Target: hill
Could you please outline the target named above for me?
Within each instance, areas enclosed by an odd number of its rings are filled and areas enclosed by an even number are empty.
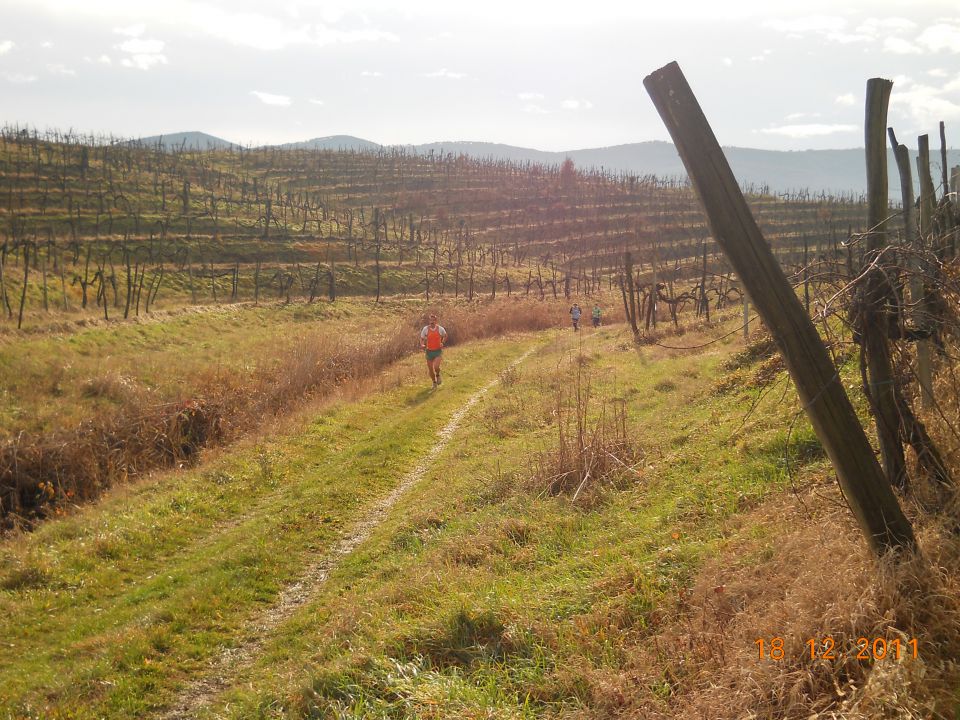
[[[287,149],[330,150],[336,151],[341,150],[354,150],[365,151],[376,150],[382,147],[380,144],[350,135],[335,135],[315,138],[305,141],[282,144],[278,146]]]
[[[148,147],[160,146],[165,150],[187,149],[200,150],[213,150],[236,149],[240,145],[200,131],[189,131],[161,135],[157,135],[134,139],[133,143]]]
[[[808,190],[814,194],[862,194],[866,192],[865,159],[863,148],[793,151],[779,151],[725,146],[725,152],[733,170],[741,185],[758,189],[766,187],[770,192],[779,193]],[[685,178],[686,172],[672,143],[660,141],[650,141],[597,148],[550,152],[499,144],[476,142],[447,142],[411,146],[417,153],[442,152],[522,162],[528,161],[549,164],[560,164],[569,156],[578,167],[640,175],[653,175],[663,178]],[[893,153],[888,151],[890,198],[900,199],[900,187]],[[948,153],[948,167],[960,165],[960,151],[951,149]],[[940,173],[939,153],[932,158],[933,173]],[[915,164],[916,153],[912,153],[911,158]]]
[[[277,145],[284,149],[341,150],[374,151],[381,148],[402,149],[422,155],[439,154],[467,155],[475,158],[558,165],[570,157],[578,167],[644,176],[653,175],[664,178],[684,178],[686,173],[672,143],[661,141],[650,141],[595,148],[549,151],[497,143],[474,141],[447,141],[395,146],[387,146],[351,135],[333,135]],[[743,187],[764,188],[773,193],[808,191],[813,194],[860,195],[866,192],[864,149],[860,148],[793,151],[783,151],[725,146],[725,151],[736,176]],[[139,139],[140,143],[150,146],[160,143],[164,148],[225,149],[239,147],[235,143],[201,132],[185,132]],[[890,196],[894,201],[900,198],[899,180],[892,151],[888,153]],[[948,150],[948,167],[960,165],[960,150]],[[937,177],[940,171],[939,153],[934,151],[932,159],[933,171]]]

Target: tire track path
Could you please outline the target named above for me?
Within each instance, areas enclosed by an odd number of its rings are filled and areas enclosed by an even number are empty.
[[[229,685],[239,669],[253,661],[260,652],[275,629],[291,618],[297,611],[308,603],[342,560],[370,537],[401,497],[423,478],[429,467],[428,459],[444,450],[459,428],[464,418],[483,396],[499,382],[498,376],[477,391],[455,412],[437,434],[436,443],[391,492],[373,503],[347,535],[341,537],[322,559],[311,567],[295,582],[284,589],[274,603],[262,611],[248,626],[243,637],[237,645],[224,650],[215,659],[205,675],[188,685],[170,707],[158,717],[164,720],[183,720],[192,718]],[[536,348],[530,348],[506,367],[511,368],[525,360]]]

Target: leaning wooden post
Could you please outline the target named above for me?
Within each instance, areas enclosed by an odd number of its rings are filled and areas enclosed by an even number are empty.
[[[893,82],[882,78],[874,78],[867,81],[865,116],[865,135],[868,213],[867,221],[866,254],[867,269],[862,288],[863,308],[860,317],[861,342],[866,356],[870,401],[876,423],[882,466],[890,482],[897,487],[905,488],[907,481],[906,462],[900,432],[901,419],[896,400],[897,387],[892,365],[888,335],[889,316],[888,303],[893,300],[893,289],[883,268],[891,263],[883,253],[889,244],[887,231],[888,199],[887,153],[886,146],[887,111]]]
[[[705,210],[715,239],[729,258],[781,352],[812,425],[836,469],[839,483],[865,536],[875,552],[916,545],[912,529],[882,471],[821,338],[771,251],[750,211],[737,182],[708,123],[680,68],[675,61],[648,76],[643,82],[672,137]]]
[[[906,146],[898,143],[893,128],[888,128],[889,137],[899,172],[904,222],[904,245],[919,254],[911,264],[910,289],[911,303],[913,307],[914,324],[918,327],[925,326],[926,304],[923,279],[923,264],[919,258],[920,247],[917,242],[916,221],[914,209],[914,197],[909,152]],[[918,340],[916,344],[917,352],[917,372],[923,407],[928,409],[933,406],[930,344],[928,340]]]

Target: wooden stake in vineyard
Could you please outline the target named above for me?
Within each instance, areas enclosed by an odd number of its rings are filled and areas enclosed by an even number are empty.
[[[914,533],[880,467],[823,342],[763,236],[747,204],[719,144],[678,64],[673,62],[646,77],[644,83],[675,144],[705,210],[714,238],[729,258],[778,347],[797,388],[803,406],[836,471],[841,488],[871,548],[879,554],[893,549],[914,547]]]
[[[914,199],[913,183],[908,148],[898,142],[893,128],[888,128],[888,134],[898,168],[900,179],[904,226],[904,242],[907,247],[918,251],[922,249],[922,243],[918,243]],[[924,408],[929,409],[933,406],[930,340],[921,339],[917,341],[917,374],[921,392],[921,398]],[[914,324],[920,327],[927,323],[924,287],[922,278],[924,269],[922,263],[914,259],[910,281],[910,297],[914,310]]]
[[[859,327],[862,348],[865,353],[869,387],[869,397],[876,423],[883,468],[890,482],[897,487],[905,488],[907,480],[905,455],[900,439],[900,420],[896,399],[896,381],[894,377],[888,339],[889,315],[888,305],[893,305],[893,290],[886,271],[891,262],[882,252],[889,245],[886,228],[888,205],[888,181],[886,161],[886,121],[892,81],[874,77],[868,81],[866,91],[865,137],[868,205],[867,263],[869,267],[864,281]]]

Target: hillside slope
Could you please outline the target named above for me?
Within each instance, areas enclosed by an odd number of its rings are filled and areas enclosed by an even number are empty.
[[[511,336],[450,349],[441,390],[428,389],[419,357],[404,361],[380,376],[380,393],[303,413],[274,437],[247,443],[200,467],[113,492],[104,502],[0,543],[0,635],[9,651],[0,654],[0,705],[8,717],[99,718],[672,718],[807,717],[819,711],[846,718],[950,716],[960,650],[960,605],[956,572],[960,542],[935,524],[922,527],[923,547],[938,571],[885,577],[882,583],[837,491],[826,459],[808,424],[797,416],[797,399],[767,341],[746,347],[728,325],[695,330],[666,342],[637,347],[623,326]],[[809,659],[806,639],[828,637],[849,651],[860,636],[886,643],[916,641],[917,657]],[[757,658],[757,639],[786,638],[783,659]],[[857,369],[849,362],[842,371],[851,382]]]

